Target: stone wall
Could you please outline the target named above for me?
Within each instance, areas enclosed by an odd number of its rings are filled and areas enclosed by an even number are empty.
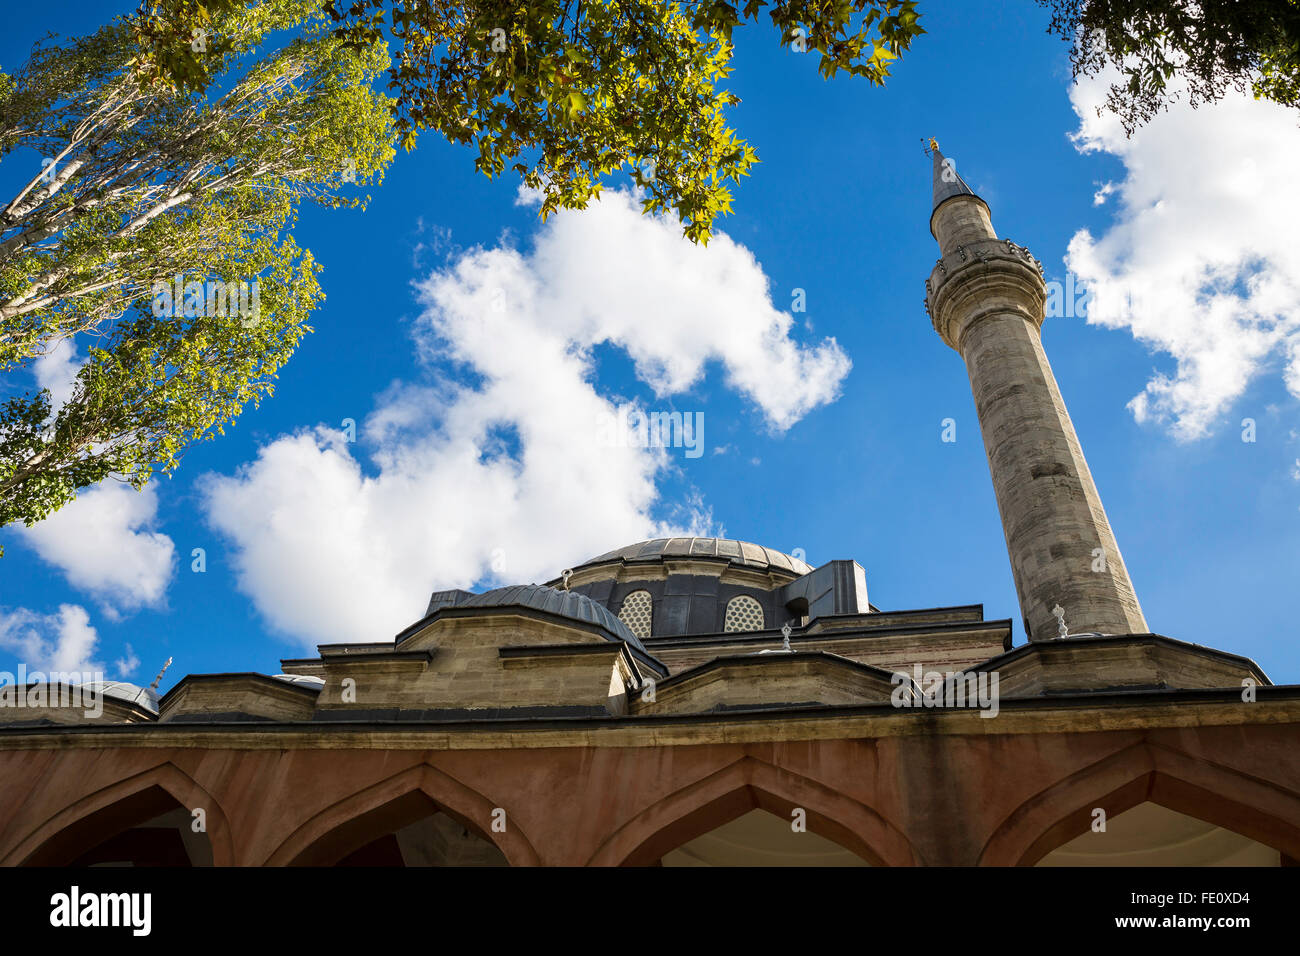
[[[1225,694],[1177,702],[1149,696],[1120,704],[1040,701],[1005,707],[996,721],[959,711],[879,711],[821,715],[774,714],[724,718],[447,727],[159,728],[0,738],[0,863],[11,865],[42,856],[42,846],[73,854],[78,847],[57,837],[145,792],[169,794],[185,808],[204,808],[216,864],[287,864],[327,847],[335,857],[378,835],[385,825],[384,809],[417,792],[494,843],[513,865],[599,865],[652,862],[665,852],[757,805],[787,817],[794,806],[806,809],[810,828],[880,865],[1028,864],[1088,828],[1090,807],[1103,806],[1111,816],[1146,799],[1231,829],[1300,859],[1300,692],[1280,687],[1251,705]]]

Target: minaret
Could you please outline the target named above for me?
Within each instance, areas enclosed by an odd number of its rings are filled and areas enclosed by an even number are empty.
[[[927,308],[939,337],[961,355],[968,370],[1026,630],[1031,641],[1057,638],[1059,625],[1051,610],[1059,603],[1070,632],[1145,633],[1148,628],[1041,341],[1040,329],[1045,317],[1046,290],[1040,265],[1023,246],[996,237],[987,204],[974,194],[931,139],[933,166],[933,211],[929,225],[942,253],[927,283]]]

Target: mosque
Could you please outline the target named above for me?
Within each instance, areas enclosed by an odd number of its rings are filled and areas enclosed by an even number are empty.
[[[0,709],[0,863],[7,865],[587,866],[889,866],[1296,865],[1300,845],[1300,686],[1275,686],[1251,659],[1150,632],[1039,337],[1047,298],[1040,265],[1026,249],[996,235],[988,208],[934,146],[932,231],[941,253],[927,281],[926,309],[940,339],[960,354],[968,370],[1028,642],[1013,647],[1011,620],[985,620],[982,605],[887,610],[871,602],[864,568],[848,557],[816,566],[757,544],[708,537],[640,541],[592,558],[544,584],[432,593],[424,616],[388,641],[319,645],[317,657],[281,661],[282,673],[188,674],[164,695],[129,685],[105,686],[99,715],[71,706]]]

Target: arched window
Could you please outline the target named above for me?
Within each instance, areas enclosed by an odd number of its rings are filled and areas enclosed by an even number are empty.
[[[626,596],[624,600],[618,616],[629,628],[635,636],[641,639],[645,639],[651,637],[652,623],[652,601],[650,593],[645,590],[638,590]]]
[[[741,595],[731,599],[727,605],[725,616],[724,632],[758,631],[764,629],[764,617],[762,607],[756,599],[747,595]]]

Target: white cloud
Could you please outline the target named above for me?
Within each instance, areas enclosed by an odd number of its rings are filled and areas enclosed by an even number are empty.
[[[204,485],[207,520],[233,543],[239,585],[271,624],[310,643],[384,639],[419,617],[433,588],[468,587],[487,576],[504,583],[555,578],[566,564],[635,540],[676,530],[708,531],[713,516],[698,498],[665,510],[656,481],[668,469],[689,467],[678,449],[636,447],[600,439],[599,427],[623,402],[597,393],[593,349],[608,344],[624,349],[664,410],[695,411],[664,401],[701,381],[708,363],[718,363],[727,382],[757,407],[771,430],[779,433],[837,394],[850,362],[833,340],[803,347],[789,337],[793,318],[773,307],[763,271],[748,250],[720,234],[704,249],[682,240],[677,222],[643,217],[632,196],[614,192],[582,213],[562,213],[540,228],[534,249],[524,254],[507,246],[461,252],[419,287],[426,309],[414,328],[417,347],[435,370],[454,362],[470,383],[439,378],[425,386],[396,383],[381,398],[359,434],[372,453],[365,463],[338,431],[319,428],[274,440],[234,476],[210,476]]]
[[[174,546],[168,536],[148,530],[155,520],[157,501],[152,486],[141,493],[110,479],[80,492],[75,500],[31,528],[14,525],[14,529],[46,561],[62,570],[70,583],[98,598],[109,617],[118,617],[118,612],[161,603],[171,574]],[[72,340],[62,340],[33,363],[32,369],[37,385],[50,390],[54,413],[72,396],[76,377],[83,363]]]
[[[128,642],[125,646],[125,655],[114,663],[119,675],[123,677],[127,677],[131,675],[140,664],[140,660],[133,650],[132,645]]]
[[[1232,92],[1220,102],[1193,110],[1179,103],[1127,139],[1113,113],[1095,113],[1111,81],[1105,77],[1075,85],[1070,96],[1081,123],[1074,140],[1081,151],[1102,151],[1120,158],[1127,176],[1113,190],[1119,199],[1114,224],[1097,239],[1083,229],[1070,242],[1066,265],[1095,289],[1087,321],[1113,328],[1125,328],[1155,351],[1167,353],[1176,361],[1174,371],[1156,373],[1129,406],[1139,422],[1168,423],[1177,438],[1194,440],[1211,432],[1255,378],[1279,366],[1287,389],[1300,398],[1300,197],[1295,167],[1300,141],[1294,111]]]
[[[168,536],[149,530],[156,520],[157,498],[151,485],[141,492],[117,481],[109,480],[81,491],[76,499],[33,527],[17,527],[18,534],[46,561],[60,569],[71,584],[97,597],[110,617],[120,610],[130,610],[143,606],[157,606],[163,601],[174,563],[174,544]]]
[[[103,664],[90,660],[99,638],[83,606],[62,604],[57,614],[41,615],[24,608],[7,611],[0,609],[0,647],[16,656],[31,671],[104,672]]]
[[[52,413],[57,413],[72,395],[75,388],[75,381],[84,361],[78,357],[75,343],[70,339],[63,339],[33,362],[32,369],[38,387],[50,389]]]

